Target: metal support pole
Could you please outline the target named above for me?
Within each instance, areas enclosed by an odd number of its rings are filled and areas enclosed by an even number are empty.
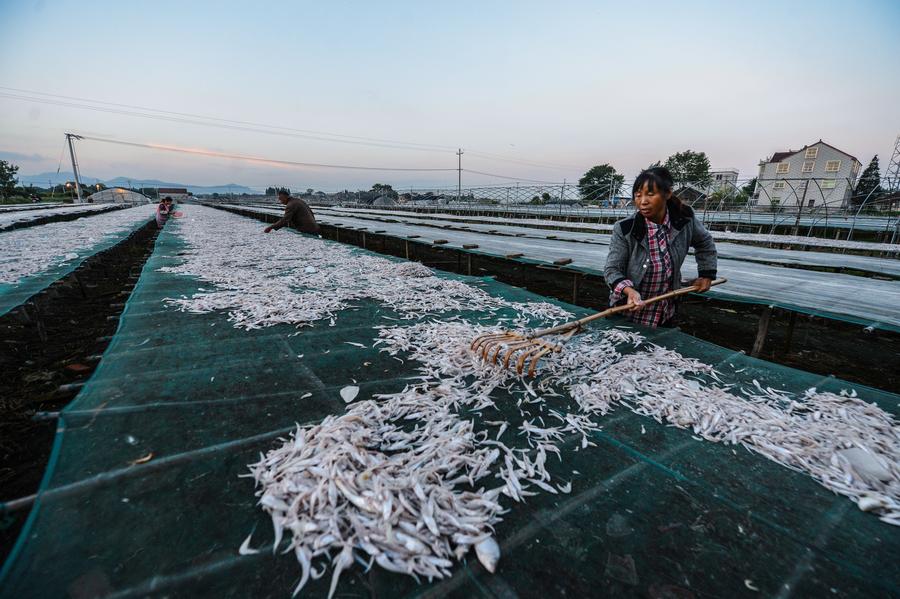
[[[565,190],[566,181],[564,180],[561,189],[560,199],[559,206],[559,213],[561,216],[563,201]]]
[[[75,182],[78,203],[83,203],[83,200],[80,182],[80,178],[73,145],[73,139],[82,139],[81,136],[68,133],[65,133],[70,154]]]
[[[792,233],[794,236],[798,235],[800,221],[809,185],[809,179],[804,182],[804,191],[799,203],[799,206],[797,215]]]
[[[458,204],[461,200],[461,158],[463,151],[459,147],[457,153],[458,159],[458,181],[457,200]]]

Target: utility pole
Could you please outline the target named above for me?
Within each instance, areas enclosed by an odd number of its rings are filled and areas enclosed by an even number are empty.
[[[900,134],[896,139],[892,156],[885,172],[885,191],[890,192],[900,191]]]
[[[458,159],[458,185],[457,202],[459,203],[461,200],[461,156],[463,155],[463,151],[459,147],[457,153]]]
[[[75,185],[77,194],[78,202],[83,203],[82,193],[81,189],[79,173],[73,145],[73,139],[81,139],[83,137],[69,133],[65,133],[70,154],[75,181]]]
[[[563,213],[562,212],[562,208],[565,190],[566,180],[564,179],[561,189],[559,205],[559,214]]]
[[[798,210],[797,216],[795,222],[794,228],[792,234],[796,236],[798,233],[800,221],[807,192],[809,185],[809,179],[804,181],[804,187],[803,194],[800,200]]]

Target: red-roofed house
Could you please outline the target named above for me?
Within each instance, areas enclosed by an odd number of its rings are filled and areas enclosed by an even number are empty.
[[[758,179],[751,203],[764,207],[778,207],[795,209],[802,203],[804,210],[815,210],[825,206],[829,208],[847,208],[862,164],[853,156],[820,140],[796,151],[776,152],[769,158],[760,162]]]

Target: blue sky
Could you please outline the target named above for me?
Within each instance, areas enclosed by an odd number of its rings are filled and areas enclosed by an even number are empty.
[[[706,151],[715,167],[739,167],[743,178],[754,175],[759,158],[821,138],[867,162],[877,152],[885,162],[900,128],[900,68],[900,1],[828,2],[489,2],[92,2],[0,0],[0,86],[299,129],[433,145],[430,151],[338,143],[148,119],[2,97],[14,92],[0,89],[0,155],[14,160],[25,174],[57,169],[65,130],[103,137],[294,161],[359,165],[454,168],[453,147],[463,147],[466,168],[525,179],[572,181],[593,164],[608,162],[629,176],[653,162],[685,148]],[[283,167],[82,141],[78,148],[83,172],[105,178],[120,175],[207,184],[234,182],[257,186],[275,183],[327,189],[366,187],[376,180],[403,186],[455,185],[455,173],[380,173]],[[504,183],[503,179],[466,174],[464,184]]]

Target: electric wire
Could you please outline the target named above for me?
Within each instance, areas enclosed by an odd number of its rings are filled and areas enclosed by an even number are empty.
[[[183,123],[211,127],[328,142],[417,151],[443,153],[456,150],[456,148],[435,144],[426,144],[318,131],[240,120],[158,109],[137,105],[109,102],[79,97],[0,86],[0,98],[26,101],[133,117]],[[496,154],[474,150],[468,150],[473,157],[547,169],[573,169],[572,165],[565,165],[505,157]]]
[[[141,148],[205,156],[219,158],[232,159],[274,165],[351,170],[376,171],[417,172],[457,172],[456,168],[428,168],[394,167],[342,165],[305,162],[266,158],[254,156],[234,154],[194,148],[184,148],[159,144],[143,143],[84,135],[80,135],[81,139],[105,143]]]

